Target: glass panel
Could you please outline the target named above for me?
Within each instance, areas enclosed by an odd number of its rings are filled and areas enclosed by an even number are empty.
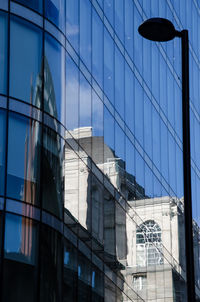
[[[92,99],[92,133],[93,137],[92,142],[92,157],[93,161],[97,164],[99,164],[103,163],[103,148],[104,144],[103,135],[103,104],[101,100],[96,94],[93,90]]]
[[[104,190],[104,243],[105,257],[104,261],[114,265],[115,263],[115,259],[116,251],[115,246],[116,248],[115,237],[115,205],[113,197],[108,191]]]
[[[92,50],[91,41],[91,2],[88,0],[81,0],[80,3],[80,55],[83,61],[86,65],[89,70],[91,70],[91,48]]]
[[[43,9],[43,0],[28,0],[30,1],[24,0],[17,0],[15,1],[26,6],[30,8],[39,12],[40,13],[42,13]]]
[[[115,47],[115,107],[116,109],[123,118],[124,116],[124,93],[124,59],[121,53],[118,49],[119,48]]]
[[[67,0],[66,3],[66,34],[67,38],[78,53],[79,50],[79,8],[79,0]]]
[[[105,302],[115,302],[116,300],[116,287],[114,283],[109,279],[106,276],[105,278],[105,284],[104,282],[105,290],[105,294],[104,292],[105,298]]]
[[[92,13],[92,71],[93,75],[101,87],[103,87],[103,24],[101,20],[95,10],[93,8]]]
[[[62,193],[63,183],[63,141],[60,136],[50,129],[44,126],[43,139],[43,150],[42,171],[43,175],[42,194],[42,200],[43,208],[49,211],[57,216],[61,218],[63,214],[63,191]]]
[[[92,233],[95,239],[96,238],[102,245],[103,243],[103,191],[103,187],[101,184],[93,174],[92,179],[92,187],[91,191],[92,197]]]
[[[127,63],[125,63],[125,120],[127,125],[134,134],[134,77],[132,72]]]
[[[6,139],[6,116],[5,111],[1,110],[0,111],[0,195],[4,195],[4,191],[5,177],[5,157]]]
[[[41,148],[40,150],[41,142],[41,129],[39,123],[35,121],[19,115],[10,112],[9,117],[8,150],[8,157],[7,180],[7,195],[12,198],[36,204],[39,204],[40,194],[40,158]]]
[[[28,264],[35,265],[37,260],[37,232],[36,223],[32,220],[28,218],[14,215],[12,214],[6,214],[5,231],[4,255],[8,259],[17,261],[22,262]]]
[[[46,226],[42,225],[41,232],[41,238],[40,261],[40,301],[47,302],[61,302],[62,300],[61,296],[62,292],[62,274],[63,260],[62,237],[57,232],[50,228]]]
[[[41,107],[41,93],[42,85],[41,81],[42,73],[42,32],[35,26],[16,17],[12,17],[11,20],[10,61],[10,96],[20,99],[24,101],[32,104],[38,107]]]
[[[81,254],[82,253],[79,253],[78,258],[78,301],[81,302],[88,302],[90,301],[91,293],[91,264],[88,259]]]
[[[103,302],[104,300],[104,278],[103,273],[94,266],[92,266],[92,300],[90,301],[95,302]]]
[[[63,31],[65,31],[65,1],[63,0],[45,0],[45,16]]]
[[[104,12],[110,23],[113,25],[114,21],[114,0],[104,0]]]
[[[48,34],[45,34],[45,70],[44,87],[45,91],[44,96],[44,108],[46,112],[47,112],[62,122],[64,122],[64,111],[65,113],[64,106],[65,103],[64,98],[65,76],[64,52],[64,50],[59,43]]]
[[[121,40],[123,43],[124,41],[124,1],[119,0],[115,0],[115,30],[117,34]]]
[[[10,214],[6,214],[5,229],[4,262],[3,278],[4,282],[3,289],[3,301],[5,302],[20,301],[24,302],[29,301],[33,302],[36,301],[36,296],[37,276],[37,272],[35,266],[37,262],[38,238],[38,232],[36,223],[30,219],[23,217]],[[10,284],[12,284],[13,291],[10,290]]]
[[[77,248],[73,247],[73,246],[70,242],[66,241],[64,243],[64,280],[63,297],[63,301],[65,302],[72,301],[76,301],[77,293],[77,273],[78,269],[77,258]]]
[[[7,15],[1,12],[0,13],[0,37],[1,35],[0,44],[0,70],[1,74],[0,81],[0,93],[7,94],[6,92],[7,88],[7,47]]]
[[[79,69],[69,55],[67,55],[66,60],[66,126],[68,130],[72,130],[76,128],[78,128],[79,124]]]
[[[105,93],[108,97],[112,104],[114,104],[114,42],[107,30],[104,30],[104,89]]]
[[[133,32],[133,22],[134,18],[133,9],[133,2],[132,0],[128,0],[126,1],[125,2],[125,46],[127,51],[131,57],[132,59],[133,57],[133,39],[134,35]]]

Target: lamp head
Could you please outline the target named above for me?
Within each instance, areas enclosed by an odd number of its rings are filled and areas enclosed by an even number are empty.
[[[175,29],[173,24],[169,20],[162,18],[152,18],[145,21],[139,26],[138,31],[143,37],[149,40],[155,41],[162,42],[168,41],[174,39],[174,37],[178,36],[177,32]]]

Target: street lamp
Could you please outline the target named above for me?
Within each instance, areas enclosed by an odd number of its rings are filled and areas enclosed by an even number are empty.
[[[191,173],[190,150],[190,124],[189,101],[189,53],[188,30],[177,31],[174,26],[169,20],[161,18],[152,18],[147,20],[140,25],[138,29],[139,33],[145,38],[152,41],[165,42],[173,39],[177,37],[181,38],[182,50],[182,117],[183,139],[183,163],[184,185],[184,207],[185,229],[185,238],[186,260],[187,289],[187,296],[188,302],[195,301],[195,285],[194,266],[193,243],[193,235],[192,212],[191,184]]]

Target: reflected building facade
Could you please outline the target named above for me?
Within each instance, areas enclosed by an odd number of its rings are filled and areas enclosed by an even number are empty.
[[[152,43],[141,38],[136,30],[144,19],[157,16],[170,19],[177,29],[189,28],[190,54],[191,95],[190,99],[193,226],[196,300],[200,302],[200,234],[199,227],[200,207],[198,202],[200,194],[200,115],[198,83],[199,79],[200,49],[197,36],[200,19],[200,7],[196,0],[167,1],[129,0],[0,0],[0,206],[0,300],[4,302],[22,301],[39,302],[66,302],[71,301],[94,302],[143,302],[187,301],[184,228],[184,202],[183,189],[182,138],[180,41],[176,40],[166,43]]]

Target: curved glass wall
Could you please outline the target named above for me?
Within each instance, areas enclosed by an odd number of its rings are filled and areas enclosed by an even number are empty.
[[[98,0],[30,0],[4,0],[0,6],[0,249],[0,274],[1,282],[0,299],[7,302],[18,301],[164,301],[187,301],[184,229],[184,202],[183,189],[181,91],[181,48],[179,39],[166,43],[155,43],[145,40],[139,36],[137,29],[144,19],[157,16],[170,19],[178,30],[188,27],[190,40],[190,87],[192,190],[194,229],[195,286],[198,302],[200,298],[199,231],[199,217],[200,211],[198,201],[200,182],[199,142],[200,128],[200,115],[198,82],[200,61],[198,40],[199,8],[197,1],[166,1]],[[15,291],[10,291],[11,282]]]

